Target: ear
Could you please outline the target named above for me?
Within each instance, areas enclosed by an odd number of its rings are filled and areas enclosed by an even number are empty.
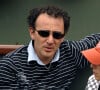
[[[34,40],[35,37],[34,36],[35,31],[34,30],[32,27],[29,27],[29,33],[32,40]]]

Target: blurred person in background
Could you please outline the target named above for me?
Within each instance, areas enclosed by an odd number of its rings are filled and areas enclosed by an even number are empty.
[[[82,53],[91,64],[90,65],[91,69],[92,67],[93,75],[90,76],[88,80],[87,85],[85,90],[100,90],[100,41],[96,46],[96,47],[90,49],[84,50],[83,49]]]

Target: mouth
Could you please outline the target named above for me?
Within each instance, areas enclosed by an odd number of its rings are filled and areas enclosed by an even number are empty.
[[[48,52],[52,52],[54,49],[51,47],[45,47],[45,51]]]

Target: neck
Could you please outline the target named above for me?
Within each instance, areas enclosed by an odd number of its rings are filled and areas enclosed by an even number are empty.
[[[50,63],[51,63],[52,59],[44,59],[46,60],[40,59],[42,62],[43,63],[46,65]]]

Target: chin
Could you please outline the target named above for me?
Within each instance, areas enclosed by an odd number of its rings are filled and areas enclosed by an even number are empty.
[[[96,77],[95,75],[95,79],[98,81],[100,81],[100,77]]]

